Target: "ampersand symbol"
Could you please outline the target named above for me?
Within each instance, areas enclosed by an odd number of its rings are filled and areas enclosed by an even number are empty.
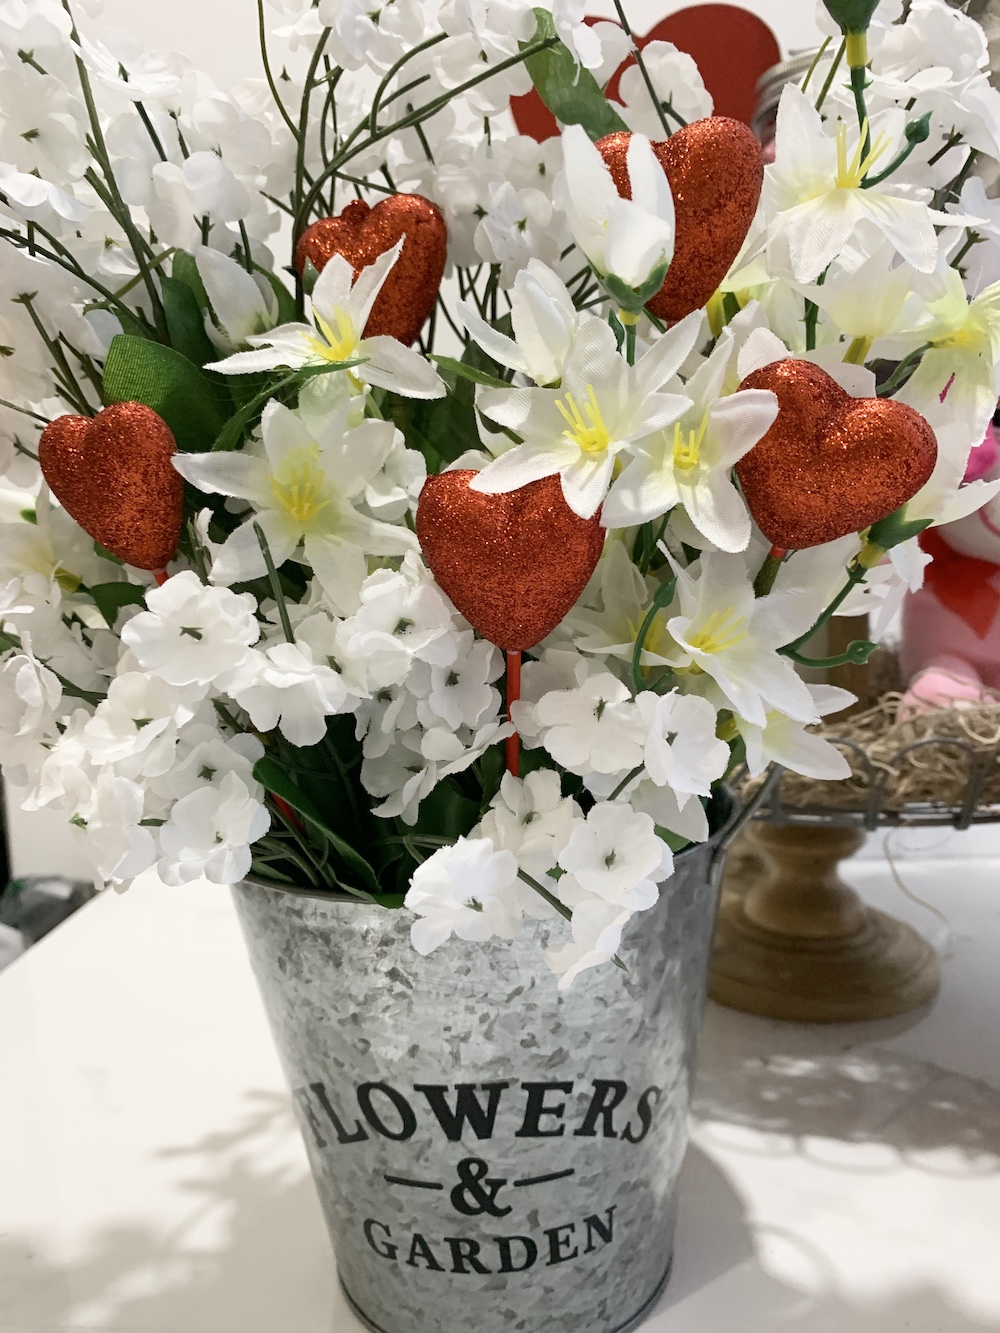
[[[505,1216],[512,1211],[512,1207],[498,1207],[495,1202],[498,1191],[507,1183],[506,1179],[486,1178],[489,1168],[487,1162],[477,1158],[466,1158],[457,1167],[460,1183],[451,1190],[451,1201],[456,1210],[466,1216],[477,1216],[486,1213],[496,1217]]]

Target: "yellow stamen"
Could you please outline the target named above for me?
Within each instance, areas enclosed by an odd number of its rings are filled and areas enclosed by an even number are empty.
[[[339,305],[334,312],[336,326],[335,330],[315,309],[312,316],[325,341],[313,337],[308,340],[314,353],[324,360],[335,363],[352,359],[356,351],[359,339],[350,316]]]
[[[293,451],[283,462],[278,470],[271,478],[271,490],[278,507],[295,522],[305,527],[313,523],[319,514],[331,504],[332,498],[329,493],[325,476],[318,464],[319,448],[315,446]]]
[[[864,145],[870,133],[867,118],[862,126],[857,146],[849,163],[847,155],[847,125],[843,122],[838,122],[836,129],[837,161],[838,165],[835,186],[839,188],[860,188],[862,182],[874,164],[889,149],[890,141],[887,134],[880,134],[870,148],[868,153],[864,155]]]
[[[872,339],[857,335],[851,342],[843,358],[844,363],[860,365],[864,363],[872,344]]]
[[[697,429],[684,431],[678,421],[674,426],[673,464],[676,469],[686,472],[699,466],[701,448],[707,432],[708,422],[708,414],[706,413]]]
[[[556,401],[555,405],[569,428],[562,433],[585,453],[597,455],[606,451],[611,441],[610,433],[604,423],[593,385],[587,384],[587,398],[581,410],[572,392],[567,393],[564,399]]]
[[[748,637],[749,631],[743,627],[746,622],[746,618],[737,614],[735,606],[730,606],[724,611],[711,613],[705,620],[700,630],[688,640],[690,647],[709,655],[714,655],[728,650]]]

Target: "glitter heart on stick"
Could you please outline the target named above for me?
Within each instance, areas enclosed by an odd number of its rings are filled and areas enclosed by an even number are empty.
[[[177,448],[173,434],[160,416],[142,403],[128,402],[111,405],[93,418],[66,415],[53,420],[42,433],[39,445],[39,464],[50,490],[81,528],[119,559],[136,568],[161,572],[177,551],[183,515],[183,480],[171,464]]]
[[[826,543],[865,528],[894,512],[927,482],[936,464],[937,446],[934,430],[922,416],[905,404],[886,399],[851,397],[820,367],[804,360],[786,359],[766,365],[745,378],[739,388],[771,390],[778,397],[779,413],[771,428],[735,467],[749,509],[765,537],[778,549],[802,549]]]
[[[587,521],[574,514],[563,498],[560,478],[546,477],[507,494],[490,495],[470,490],[469,484],[477,473],[459,469],[428,478],[419,497],[416,521],[417,537],[436,580],[467,620],[488,640],[507,651],[517,652],[534,647],[562,621],[585,587],[602,553],[605,535],[598,515]]]
[[[372,207],[362,200],[352,201],[338,216],[315,221],[300,237],[295,252],[295,266],[301,275],[308,260],[319,273],[336,253],[342,255],[354,268],[355,277],[405,236],[403,249],[373,306],[364,332],[367,337],[389,335],[408,346],[414,343],[436,302],[447,255],[447,228],[439,208],[420,195],[400,194],[387,197]]]
[[[646,306],[656,317],[671,323],[704,306],[719,287],[739,253],[754,218],[761,193],[764,167],[761,145],[747,126],[731,118],[715,116],[693,122],[652,147],[667,177],[674,200],[676,226],[674,254],[662,289]],[[626,159],[631,134],[617,131],[596,142],[622,198],[632,197]]]

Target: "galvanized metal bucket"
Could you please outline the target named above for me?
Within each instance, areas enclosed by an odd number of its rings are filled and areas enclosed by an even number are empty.
[[[585,972],[562,994],[542,957],[545,946],[563,938],[563,924],[537,923],[514,941],[481,945],[452,940],[425,959],[413,952],[409,939],[410,915],[321,894],[245,882],[233,891],[249,951],[296,1106],[346,1294],[365,1324],[383,1333],[613,1333],[639,1322],[663,1287],[671,1268],[677,1178],[686,1146],[689,1093],[701,1023],[725,829],[709,842],[682,853],[656,907],[634,918],[619,954],[629,971],[610,966]]]

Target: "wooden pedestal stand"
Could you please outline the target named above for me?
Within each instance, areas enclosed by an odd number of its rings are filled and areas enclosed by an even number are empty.
[[[837,875],[837,865],[863,845],[864,833],[857,828],[815,822],[808,824],[751,824],[730,850],[708,993],[713,1000],[733,1008],[777,1019],[823,1023],[878,1019],[905,1013],[930,1001],[939,989],[939,964],[933,948],[909,926],[867,906]],[[824,639],[808,647],[818,655],[842,652],[851,640],[867,637],[867,621],[853,618],[831,622]],[[871,673],[867,668],[838,667],[824,678],[859,695],[857,710],[873,702]]]
[[[857,829],[826,826],[774,826],[759,824],[750,826],[743,836],[765,866],[744,892],[725,891],[719,915],[709,993],[712,999],[729,1007],[772,1018],[806,1022],[842,1022],[884,1018],[904,1013],[931,1001],[939,987],[938,960],[932,947],[909,926],[869,907],[837,875],[837,864],[860,848],[865,835]]]

